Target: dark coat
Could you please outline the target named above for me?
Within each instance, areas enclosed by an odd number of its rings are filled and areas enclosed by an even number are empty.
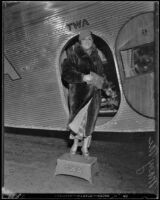
[[[91,71],[103,77],[105,76],[103,70],[103,65],[96,48],[94,44],[92,51],[92,52],[90,56],[83,50],[79,43],[77,43],[67,51],[67,59],[65,59],[62,65],[62,80],[65,80],[69,85],[69,108],[70,114],[69,123],[73,120],[76,115],[88,102],[92,97],[92,100],[88,109],[88,115],[86,129],[86,134],[87,136],[91,134],[94,130],[95,125],[97,117],[99,112],[101,100],[101,90],[92,85],[88,85],[87,83],[83,81],[83,75],[91,74],[90,73]]]

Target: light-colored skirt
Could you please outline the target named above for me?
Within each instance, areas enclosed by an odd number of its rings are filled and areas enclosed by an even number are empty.
[[[70,134],[70,139],[79,138],[77,139],[81,140],[86,137],[86,127],[88,112],[88,108],[90,104],[92,99],[77,113],[77,114],[70,124],[68,125],[70,129],[71,130],[77,135],[75,136],[72,134]],[[90,137],[91,140],[91,136],[87,136]]]

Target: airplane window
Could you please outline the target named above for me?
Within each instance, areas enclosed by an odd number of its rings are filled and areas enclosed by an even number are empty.
[[[125,50],[121,51],[121,55],[124,67],[125,74],[126,78],[132,77],[143,74],[151,72],[154,70],[154,47],[153,43],[149,43],[151,44],[142,45],[142,46],[135,47],[132,49]]]

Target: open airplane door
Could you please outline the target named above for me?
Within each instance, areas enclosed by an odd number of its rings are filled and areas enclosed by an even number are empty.
[[[120,73],[122,84],[123,91],[127,102],[130,106],[134,110],[140,114],[148,118],[154,118],[155,113],[154,94],[154,51],[154,16],[153,12],[147,12],[134,17],[127,22],[120,30],[116,42],[116,54]]]

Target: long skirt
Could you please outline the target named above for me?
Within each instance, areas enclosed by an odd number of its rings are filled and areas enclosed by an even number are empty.
[[[68,128],[72,131],[70,135],[70,139],[79,138],[77,139],[81,140],[86,137],[89,137],[91,140],[92,133],[94,130],[94,129],[99,111],[100,108],[101,96],[99,92],[97,93],[95,93],[91,99],[89,101],[77,114],[68,126],[70,127]]]

